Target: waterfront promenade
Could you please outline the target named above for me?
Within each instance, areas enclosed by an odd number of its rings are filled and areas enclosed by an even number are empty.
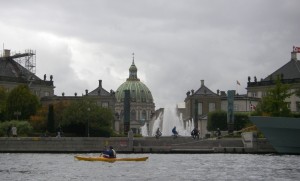
[[[161,137],[157,139],[154,137],[112,137],[108,138],[100,137],[0,137],[0,152],[7,152],[14,153],[12,152],[29,153],[76,153],[101,152],[107,147],[111,145],[120,153],[275,153],[275,151],[266,139],[247,140],[247,138],[230,138],[214,139],[194,140],[190,137],[179,137],[175,139],[171,137]]]

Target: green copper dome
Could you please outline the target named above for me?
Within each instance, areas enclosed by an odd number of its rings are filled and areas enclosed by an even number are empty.
[[[124,102],[124,98],[125,94],[124,95],[124,90],[130,90],[131,102],[142,102],[153,103],[153,98],[151,93],[147,86],[143,83],[137,78],[137,69],[134,63],[134,58],[131,66],[129,69],[129,78],[121,85],[119,87],[116,92],[116,96],[117,102]]]

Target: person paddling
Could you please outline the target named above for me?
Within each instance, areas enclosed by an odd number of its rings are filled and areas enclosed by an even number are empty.
[[[103,151],[101,155],[106,158],[116,158],[116,152],[111,145],[109,148],[109,150],[107,150]]]

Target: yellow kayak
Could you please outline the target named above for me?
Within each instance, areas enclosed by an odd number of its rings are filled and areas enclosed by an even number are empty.
[[[94,157],[78,156],[74,156],[77,160],[88,161],[101,161],[108,162],[123,161],[145,161],[149,158],[148,157],[144,157],[130,158],[107,158],[99,156],[100,157]]]

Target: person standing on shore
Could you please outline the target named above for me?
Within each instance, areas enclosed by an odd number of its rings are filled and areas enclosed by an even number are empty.
[[[219,140],[221,137],[221,132],[219,128],[217,128],[217,136]]]
[[[12,135],[13,137],[17,137],[17,127],[15,126],[14,125],[11,129]]]
[[[157,128],[156,133],[156,135],[155,135],[157,139],[161,136],[162,136],[162,134],[159,128]]]

